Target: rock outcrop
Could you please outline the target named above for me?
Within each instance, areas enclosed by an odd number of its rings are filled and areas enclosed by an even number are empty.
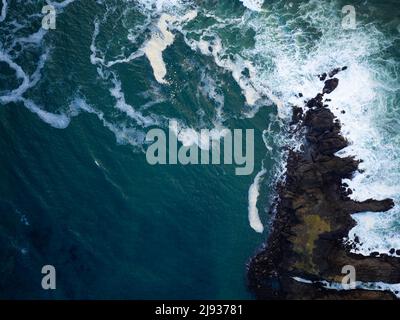
[[[322,283],[335,283],[341,284],[343,279],[342,268],[347,265],[354,266],[356,273],[356,280],[363,283],[369,282],[400,283],[400,259],[389,255],[365,256],[350,253],[350,247],[342,241],[356,224],[350,215],[354,213],[367,211],[374,212],[384,212],[395,206],[391,199],[380,201],[370,199],[359,203],[349,198],[352,191],[341,181],[346,178],[351,178],[357,170],[360,162],[353,157],[340,158],[334,154],[348,145],[347,141],[341,134],[341,124],[323,101],[324,95],[331,93],[339,84],[339,80],[333,77],[339,72],[348,68],[338,68],[319,76],[325,83],[323,91],[314,98],[306,102],[306,109],[294,107],[292,125],[296,134],[303,137],[301,151],[289,151],[284,179],[277,185],[277,197],[273,207],[274,217],[265,247],[250,261],[248,268],[249,289],[260,299],[395,299],[393,292],[385,291],[356,289],[350,290],[330,290]]]

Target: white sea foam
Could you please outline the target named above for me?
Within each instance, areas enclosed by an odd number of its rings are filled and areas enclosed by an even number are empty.
[[[10,103],[8,102],[14,101],[20,97],[23,92],[27,89],[30,83],[29,78],[22,68],[21,67],[21,66],[14,62],[10,56],[6,53],[4,52],[0,52],[0,61],[7,63],[15,72],[17,78],[22,80],[22,82],[20,86],[3,96],[0,96],[0,102],[3,104]]]
[[[9,67],[15,71],[15,77],[21,81],[18,87],[7,92],[0,97],[0,103],[4,105],[11,102],[18,103],[22,103],[27,109],[36,114],[46,123],[55,128],[62,129],[66,128],[69,124],[71,119],[75,114],[70,110],[69,114],[59,113],[54,113],[47,111],[32,100],[25,97],[26,92],[37,85],[41,78],[41,73],[44,66],[49,55],[49,51],[45,48],[42,48],[43,39],[47,31],[41,28],[37,32],[23,37],[13,37],[10,47],[0,47],[0,61],[6,63]],[[16,62],[12,59],[16,59],[10,54],[18,42],[21,46],[20,50],[24,51],[30,46],[41,49],[42,53],[38,59],[35,71],[30,75]],[[67,0],[62,2],[47,2],[61,10],[76,0]],[[11,32],[15,33],[27,25],[12,20],[9,25],[13,27]],[[5,20],[8,8],[7,0],[3,0],[3,4],[0,19],[0,23]],[[40,15],[32,15],[32,18],[40,17]],[[24,21],[25,24],[30,21]]]
[[[357,222],[356,227],[351,230],[347,240],[351,241],[358,237],[360,241],[355,243],[355,248],[351,251],[367,255],[374,251],[388,253],[391,248],[400,248],[400,237],[396,224],[400,214],[400,186],[399,157],[400,153],[395,133],[400,127],[390,114],[389,110],[394,104],[390,101],[393,93],[400,89],[397,84],[391,84],[388,80],[391,76],[384,70],[374,70],[372,66],[362,66],[354,64],[348,72],[339,76],[341,83],[338,89],[332,95],[332,101],[341,108],[335,112],[343,124],[343,132],[352,144],[338,155],[342,156],[355,155],[363,161],[360,165],[361,173],[357,173],[353,179],[345,181],[353,191],[352,198],[359,201],[371,198],[379,199],[392,198],[395,202],[395,207],[390,211],[383,213],[363,213],[352,215]],[[384,78],[378,80],[373,71],[379,72]],[[386,123],[390,123],[392,127],[385,127]],[[346,114],[339,113],[343,108]]]
[[[180,0],[139,0],[137,1],[140,7],[143,11],[150,12],[155,11],[159,13],[163,10],[170,8],[178,7],[182,6],[182,1]]]
[[[171,26],[175,23],[181,23],[189,21],[194,19],[197,15],[197,11],[193,10],[187,13],[182,17],[175,16],[165,13],[161,15],[157,23],[157,31],[152,34],[151,38],[144,46],[142,50],[145,54],[150,62],[151,66],[152,66],[155,79],[160,83],[165,84],[169,84],[165,79],[167,72],[166,66],[162,55],[164,50],[173,43],[175,38],[174,34],[170,30]]]
[[[143,14],[152,19],[156,19],[156,30],[152,32],[150,39],[143,44],[136,52],[132,53],[129,57],[121,58],[111,61],[106,61],[105,56],[100,49],[96,47],[96,40],[100,32],[101,21],[97,20],[94,23],[94,29],[90,49],[91,51],[90,60],[92,64],[97,65],[97,70],[100,77],[108,82],[110,74],[114,76],[112,81],[113,87],[109,89],[111,94],[117,101],[115,107],[126,114],[137,122],[139,126],[146,127],[152,125],[162,125],[163,121],[157,117],[145,117],[131,105],[126,102],[124,94],[121,87],[121,82],[115,79],[115,72],[108,70],[117,63],[127,63],[145,53],[153,69],[154,76],[158,83],[167,84],[165,77],[167,73],[166,67],[162,55],[164,50],[174,42],[176,32],[182,31],[182,27],[188,22],[196,18],[198,11],[189,9],[180,1],[138,1],[135,5],[139,7]],[[224,102],[224,97],[218,92],[215,84],[211,78],[203,78],[204,89],[206,94],[211,100],[217,104],[215,119],[213,121],[214,127],[210,129],[207,137],[201,134],[200,129],[195,129],[178,120],[175,130],[179,141],[185,146],[189,146],[195,144],[205,150],[210,148],[209,140],[219,140],[227,133],[222,123],[224,119],[223,118],[222,110]],[[147,108],[158,101],[164,101],[164,98],[158,98],[145,104],[142,109]],[[100,116],[102,121],[106,118],[102,112]],[[111,128],[110,124],[105,127]]]
[[[58,114],[49,112],[45,110],[30,99],[24,98],[24,94],[30,89],[36,86],[36,84],[40,81],[41,75],[41,71],[43,68],[49,52],[42,54],[38,62],[35,72],[30,76],[26,74],[22,67],[13,61],[9,55],[3,52],[4,53],[0,53],[0,61],[7,63],[10,67],[15,70],[16,77],[22,81],[18,88],[14,89],[2,96],[0,96],[0,103],[5,104],[12,102],[21,102],[27,109],[36,114],[46,123],[57,129],[64,129],[70,124],[70,117],[62,113]]]
[[[37,32],[30,35],[26,37],[21,37],[16,39],[16,42],[22,44],[29,44],[40,45],[44,37],[47,33],[48,31],[42,28],[40,28]]]
[[[182,24],[192,20],[196,17],[198,11],[190,10],[183,15],[179,15],[173,12],[178,8],[182,10],[184,7],[180,1],[162,1],[138,1],[136,5],[143,13],[147,15],[147,22],[154,14],[154,12],[161,13],[154,28],[156,29],[151,35],[150,39],[143,44],[139,50],[132,52],[129,56],[108,61],[106,61],[103,53],[96,46],[96,40],[100,31],[100,24],[97,19],[94,24],[95,28],[92,36],[92,40],[90,48],[91,52],[90,60],[92,64],[99,65],[109,68],[118,64],[128,63],[144,55],[147,57],[153,70],[154,76],[159,83],[165,84],[169,83],[165,79],[167,72],[166,66],[162,55],[164,50],[169,46],[173,44],[175,36],[172,30]],[[133,43],[137,41],[138,34],[133,35],[129,32],[128,39]],[[99,66],[98,71],[100,76],[104,78],[104,70]],[[142,31],[145,30],[141,27],[138,28]],[[107,14],[103,19],[106,19]],[[165,10],[169,12],[162,12]]]
[[[152,67],[154,75],[156,79],[159,83],[167,84],[168,82],[164,79],[167,73],[166,67],[162,55],[163,51],[170,45],[174,42],[174,36],[168,29],[168,24],[176,21],[175,17],[171,16],[167,14],[163,14],[160,18],[157,25],[158,27],[158,32],[153,34],[151,39],[147,43],[144,47],[143,50],[149,60]]]
[[[49,112],[44,110],[33,102],[32,100],[22,98],[21,101],[23,101],[25,105],[31,112],[35,113],[46,123],[57,129],[65,129],[69,125],[71,118],[64,114],[57,114]]]
[[[218,126],[222,126],[225,119],[223,112],[225,102],[225,98],[221,89],[213,78],[204,71],[203,71],[201,76],[201,80],[200,85],[198,88],[202,95],[208,98],[215,103],[216,107],[215,113],[215,117],[213,120],[214,125]]]
[[[246,101],[252,107],[261,97],[261,96],[254,87],[250,77],[250,79],[243,75],[243,70],[249,70],[250,74],[254,73],[253,65],[249,61],[241,59],[238,55],[235,62],[227,56],[223,47],[221,39],[217,36],[213,35],[215,39],[210,41],[202,39],[198,40],[186,38],[186,41],[193,50],[198,51],[205,55],[212,56],[215,62],[218,66],[231,72],[232,76],[241,88]],[[210,36],[208,33],[203,36]]]
[[[221,38],[218,34],[218,30],[228,24],[236,25],[242,23],[246,20],[243,18],[238,21],[235,19],[229,22],[221,20],[214,16],[211,16],[220,22],[216,24],[215,29],[209,28],[200,31],[200,39],[189,37],[187,32],[184,32],[186,42],[192,49],[201,53],[204,55],[213,57],[214,61],[216,65],[230,72],[233,78],[241,89],[246,102],[250,106],[255,107],[258,111],[259,107],[258,102],[265,97],[278,106],[280,112],[284,109],[282,100],[276,96],[269,86],[265,85],[265,82],[260,79],[260,73],[252,61],[252,57],[247,58],[242,54],[232,54],[223,46]],[[247,117],[253,117],[256,112],[249,112]]]
[[[99,34],[101,22],[96,22],[91,45],[91,61],[97,68],[100,76],[112,86],[110,93],[117,101],[116,108],[135,120],[140,125],[145,126],[151,122],[126,102],[121,88],[109,78],[112,74],[109,69],[117,64],[128,63],[145,53],[153,68],[155,78],[162,83],[166,83],[167,69],[163,60],[163,51],[173,43],[176,32],[181,32],[190,48],[207,56],[220,68],[229,72],[240,88],[247,104],[253,108],[245,115],[253,117],[262,105],[266,105],[265,97],[277,106],[280,117],[284,119],[291,115],[291,104],[303,105],[303,100],[311,98],[322,89],[323,83],[319,81],[316,75],[347,64],[349,70],[339,73],[340,84],[336,91],[329,95],[331,108],[343,123],[343,132],[352,144],[339,156],[354,155],[365,161],[360,166],[365,172],[356,175],[354,179],[347,182],[354,191],[352,197],[358,200],[363,200],[371,197],[380,199],[394,197],[396,207],[387,213],[362,213],[354,216],[358,224],[349,234],[350,241],[358,235],[362,244],[357,244],[357,252],[367,254],[373,251],[387,252],[391,247],[400,248],[400,241],[395,224],[400,218],[399,161],[400,157],[398,132],[400,127],[395,101],[400,88],[398,81],[399,68],[398,61],[387,60],[383,63],[377,59],[393,43],[371,24],[360,24],[357,29],[344,31],[341,27],[341,7],[333,1],[323,3],[313,0],[287,7],[285,1],[268,2],[243,0],[243,4],[251,10],[245,10],[243,16],[231,16],[199,8],[191,12],[182,0],[140,0],[126,2],[138,8],[147,18],[146,22],[155,21],[159,30],[152,32],[150,39],[137,50],[126,56],[119,56],[106,62],[105,55],[95,44]],[[30,75],[17,62],[12,52],[18,42],[23,48],[33,47],[41,48],[46,33],[40,30],[32,34],[16,39],[10,47],[1,49],[0,60],[9,65],[20,82],[18,88],[6,92],[0,99],[1,104],[14,101],[26,103],[25,93],[36,85],[40,79],[42,66]],[[106,115],[93,107],[86,110],[96,114],[106,127],[114,132],[119,142],[136,145],[140,143],[143,132],[106,119]],[[48,123],[59,128],[67,126],[71,114],[51,114],[31,101],[26,106]],[[222,137],[224,117],[221,96],[208,82],[209,97],[217,106],[214,135]],[[240,34],[250,30],[255,31],[254,44],[239,49],[223,36],[231,29]],[[184,125],[181,121],[178,133],[180,140],[186,144],[196,143],[206,148],[206,144],[190,125]],[[24,24],[20,21],[8,22],[7,0],[3,0],[0,18],[16,30],[20,30]],[[200,27],[196,24],[190,31],[187,22],[195,17],[194,13],[207,18],[207,27]],[[53,4],[63,9],[74,1],[68,0]],[[303,99],[295,95],[300,92],[304,94]],[[271,141],[264,139],[270,149]],[[44,63],[44,58],[38,64]]]
[[[86,100],[80,97],[76,97],[71,104],[71,108],[79,111],[80,110],[96,115],[98,119],[102,122],[103,126],[112,132],[115,136],[117,143],[122,144],[129,144],[134,147],[141,149],[145,139],[145,133],[142,131],[135,128],[132,128],[120,123],[113,123],[107,120],[104,114],[104,112],[97,110],[92,106],[87,103]]]
[[[259,196],[260,182],[261,182],[262,176],[266,174],[266,171],[267,170],[263,169],[259,172],[258,172],[252,184],[249,189],[248,194],[248,202],[249,200],[248,209],[248,217],[250,225],[256,232],[261,233],[263,232],[264,228],[258,213],[257,202]]]
[[[68,6],[74,2],[76,1],[74,0],[66,0],[59,2],[55,1],[51,1],[47,0],[47,2],[48,4],[53,6],[57,9],[60,10],[64,9]]]
[[[372,251],[387,252],[391,247],[400,248],[400,239],[393,224],[400,217],[399,204],[399,142],[395,135],[389,133],[400,130],[400,126],[396,116],[387,113],[389,107],[393,107],[393,96],[399,89],[399,84],[394,80],[390,70],[398,70],[397,61],[387,61],[384,67],[373,57],[391,44],[373,25],[360,26],[354,31],[344,31],[341,27],[341,7],[334,2],[326,3],[312,0],[302,4],[295,4],[289,8],[281,1],[274,3],[265,3],[261,11],[262,1],[243,1],[244,5],[260,13],[256,14],[247,9],[242,17],[218,17],[216,13],[198,9],[198,13],[214,20],[215,24],[194,32],[196,37],[175,24],[177,15],[167,8],[181,8],[181,1],[140,1],[140,5],[146,14],[157,15],[159,32],[153,33],[151,39],[144,46],[153,69],[155,78],[165,84],[166,67],[161,54],[174,40],[173,28],[182,32],[187,44],[194,50],[212,58],[217,66],[230,72],[241,89],[247,105],[255,107],[247,114],[251,117],[255,115],[264,96],[277,106],[280,117],[284,119],[291,115],[290,105],[303,105],[303,100],[311,98],[322,89],[323,84],[315,75],[346,65],[349,69],[339,74],[340,85],[330,96],[332,110],[340,119],[343,125],[343,133],[352,143],[339,156],[354,155],[365,161],[360,166],[365,172],[356,175],[352,181],[347,181],[354,191],[352,197],[358,200],[364,200],[371,197],[379,199],[390,197],[395,199],[396,207],[387,213],[362,213],[354,216],[358,224],[349,234],[350,241],[357,235],[362,243],[357,245],[358,253],[368,254]],[[234,53],[224,41],[220,31],[235,27],[243,31],[251,29],[255,32],[254,45]],[[200,137],[191,127],[180,124],[177,134],[185,145],[202,144]],[[249,189],[249,214],[257,209],[255,200],[251,206]],[[256,192],[258,183],[252,183],[252,200]],[[220,105],[212,90],[208,90],[216,105]],[[299,91],[304,95],[301,99],[298,95]],[[388,129],[389,122],[394,127]],[[271,143],[265,139],[269,148]]]
[[[98,37],[100,30],[100,25],[98,19],[94,23],[94,29],[91,42],[90,49],[91,51],[90,60],[93,65],[102,65],[98,67],[99,74],[102,78],[106,78],[101,67],[102,66],[109,68],[115,65],[120,64],[128,63],[142,56],[143,56],[144,52],[142,50],[138,50],[133,52],[127,57],[122,58],[118,58],[114,60],[106,61],[104,55],[96,46],[96,38]]]
[[[99,28],[99,21],[97,20],[95,20],[94,25],[94,30],[92,35],[92,39],[90,47],[91,52],[90,59],[91,63],[94,65],[96,65],[98,63],[104,64],[104,58],[99,58],[97,55],[98,50],[95,44],[95,43],[100,31]]]
[[[211,146],[211,140],[218,141],[227,135],[229,131],[222,126],[217,126],[211,129],[202,129],[204,130],[202,135],[202,130],[197,130],[193,128],[187,126],[180,121],[176,119],[171,119],[170,123],[169,128],[175,135],[182,145],[188,147],[193,145],[197,145],[200,149],[205,150],[210,150]]]
[[[5,104],[12,102],[23,101],[23,94],[29,89],[33,87],[37,84],[40,79],[40,73],[43,67],[48,56],[47,52],[41,55],[37,67],[35,71],[30,78],[24,71],[21,66],[14,62],[8,54],[4,52],[0,52],[0,60],[8,64],[10,68],[14,69],[17,78],[22,80],[22,82],[18,88],[12,90],[6,94],[0,97],[0,103]]]
[[[141,127],[145,127],[157,125],[159,123],[151,117],[147,116],[143,116],[140,112],[134,109],[134,107],[128,104],[125,99],[125,96],[122,90],[120,81],[114,78],[113,81],[114,87],[110,89],[111,95],[116,99],[116,103],[115,107],[125,113],[131,118],[135,120]]]
[[[392,212],[384,213],[366,212],[354,215],[353,217],[357,223],[356,227],[350,230],[348,238],[346,239],[348,243],[352,243],[356,245],[351,251],[355,253],[359,253],[364,255],[368,255],[373,251],[393,255],[389,252],[391,248],[400,249],[400,241],[397,228],[393,228],[393,224],[398,218],[395,210],[390,211]],[[353,242],[357,236],[358,242]],[[396,256],[396,253],[392,254]]]

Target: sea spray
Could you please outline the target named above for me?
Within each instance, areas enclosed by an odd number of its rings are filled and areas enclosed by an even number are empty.
[[[259,198],[260,185],[262,178],[267,172],[264,168],[259,172],[258,172],[252,184],[249,189],[248,194],[248,202],[249,200],[248,209],[248,217],[250,226],[258,233],[262,233],[264,229],[263,225],[260,218],[258,211],[257,204],[258,196]]]

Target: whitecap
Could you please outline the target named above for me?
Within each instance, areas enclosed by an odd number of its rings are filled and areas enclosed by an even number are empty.
[[[168,81],[164,79],[167,73],[165,62],[162,55],[164,50],[173,43],[175,38],[174,34],[170,30],[172,24],[176,23],[180,23],[187,22],[194,19],[197,15],[197,11],[193,10],[187,13],[181,17],[174,16],[166,13],[163,13],[160,17],[157,23],[157,31],[152,33],[150,40],[143,46],[142,50],[145,54],[148,59],[153,70],[154,76],[157,81],[162,84],[168,84]]]

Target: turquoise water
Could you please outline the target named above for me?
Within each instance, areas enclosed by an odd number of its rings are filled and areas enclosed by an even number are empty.
[[[332,96],[347,135],[354,142],[347,152],[359,155],[369,170],[355,180],[355,197],[392,197],[399,201],[399,57],[399,10],[396,1],[356,1],[358,25],[356,30],[342,31],[342,3],[265,1],[262,7],[255,1],[163,1],[83,0],[52,2],[57,11],[55,31],[41,29],[43,1],[8,0],[0,26],[0,262],[0,298],[113,299],[229,299],[252,298],[246,289],[245,276],[247,262],[264,240],[268,232],[268,206],[273,193],[272,185],[282,167],[282,145],[289,143],[284,130],[291,104],[302,103],[295,95],[301,91],[305,98],[313,97],[321,85],[315,75],[337,66],[348,65],[349,71],[340,76],[341,88]],[[236,176],[233,165],[149,166],[145,156],[145,133],[152,128],[167,128],[168,119],[176,119],[181,128],[255,129],[255,170],[251,176]],[[400,243],[398,220],[400,212],[396,207],[390,214],[380,218],[366,216],[353,233],[360,235],[366,244],[360,251],[387,251]],[[174,40],[161,54],[166,67],[165,83],[160,83],[144,51],[145,46],[158,31],[160,18],[164,13],[176,20],[170,26]],[[266,172],[260,179],[257,207],[266,231],[262,234],[256,233],[248,224],[249,187],[262,168]],[[44,291],[41,287],[41,268],[49,263],[57,269],[57,291]],[[189,12],[197,12],[195,19],[181,20]],[[341,107],[348,112],[340,115]]]

